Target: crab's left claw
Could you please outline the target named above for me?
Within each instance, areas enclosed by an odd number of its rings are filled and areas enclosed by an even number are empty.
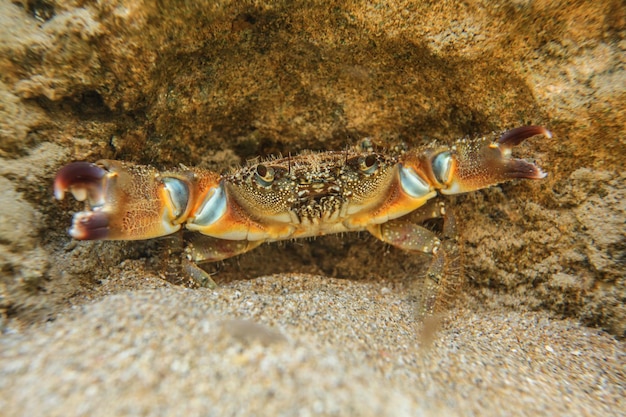
[[[400,157],[397,167],[397,179],[389,195],[393,197],[387,200],[381,211],[386,217],[384,221],[402,216],[420,207],[437,194],[456,194],[474,191],[511,180],[520,178],[533,179],[540,179],[547,176],[542,170],[531,162],[510,157],[512,148],[528,138],[541,134],[551,138],[551,134],[546,128],[539,126],[523,126],[506,132],[495,142],[485,138],[473,140],[460,140],[451,147],[436,144],[426,149],[421,148],[408,152]],[[373,217],[372,224],[383,222]]]
[[[525,160],[511,157],[512,148],[527,139],[537,135],[543,135],[551,139],[552,133],[542,126],[524,126],[507,131],[496,142],[491,142],[486,139],[481,139],[473,141],[461,141],[457,143],[454,150],[439,153],[433,156],[431,162],[432,172],[437,183],[437,187],[442,194],[459,194],[484,188],[515,179],[540,179],[545,178],[547,174],[534,164]]]
[[[69,235],[80,240],[126,240],[147,239],[171,234],[180,229],[190,211],[193,191],[193,174],[189,171],[182,171],[160,174],[153,168],[104,159],[96,164],[84,162],[76,162],[65,166],[59,170],[54,182],[54,194],[57,199],[62,200],[66,192],[70,191],[77,200],[85,202],[85,211],[75,213]]]

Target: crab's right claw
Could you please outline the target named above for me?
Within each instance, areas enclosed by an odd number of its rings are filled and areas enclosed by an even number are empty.
[[[54,195],[60,201],[69,190],[78,201],[85,201],[85,210],[75,214],[69,234],[78,240],[128,240],[147,239],[166,235],[176,232],[189,214],[193,189],[193,173],[186,171],[160,174],[153,168],[104,159],[96,164],[84,162],[75,162],[67,165],[59,170],[54,182]]]
[[[551,139],[552,133],[543,126],[522,126],[503,133],[497,141],[489,143],[486,139],[458,143],[454,154],[441,153],[433,160],[433,168],[438,178],[444,178],[443,185],[439,191],[443,194],[455,194],[473,191],[515,179],[543,179],[547,174],[534,164],[528,161],[511,157],[512,148],[518,145],[526,139],[540,134]]]

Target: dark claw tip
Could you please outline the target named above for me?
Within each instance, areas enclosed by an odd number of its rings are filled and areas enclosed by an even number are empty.
[[[552,134],[549,130],[542,126],[523,126],[521,127],[515,128],[508,131],[504,132],[498,140],[498,143],[510,147],[517,146],[526,139],[538,135],[543,135],[548,138],[552,138]]]
[[[86,162],[73,162],[63,167],[58,171],[54,181],[54,194],[56,199],[61,200],[64,198],[65,192],[69,190],[71,187],[79,185],[85,185],[84,186],[98,182],[106,175],[106,171],[102,168],[95,164]]]
[[[507,170],[505,176],[509,179],[541,179],[546,177],[547,173],[543,172],[540,168],[533,164],[524,160],[516,159],[511,159],[508,163]]]
[[[73,222],[69,232],[70,236],[78,240],[99,240],[106,239],[109,234],[109,221],[108,216],[106,213],[99,211],[91,211],[87,212],[79,212],[74,215]]]

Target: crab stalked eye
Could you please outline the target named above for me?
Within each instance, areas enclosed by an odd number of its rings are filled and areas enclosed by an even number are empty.
[[[369,175],[374,173],[378,167],[378,162],[376,156],[372,154],[368,155],[369,156],[359,158],[359,169],[365,174]]]
[[[436,179],[442,185],[446,184],[450,181],[450,177],[452,173],[452,169],[454,162],[451,152],[445,151],[436,155],[432,160],[432,169]]]
[[[258,184],[264,187],[268,187],[272,184],[274,180],[275,172],[272,167],[268,167],[260,163],[256,168],[255,176],[255,180],[256,180]]]
[[[419,198],[423,197],[427,195],[431,192],[429,184],[421,177],[411,168],[400,166],[400,183],[403,191],[412,197]]]

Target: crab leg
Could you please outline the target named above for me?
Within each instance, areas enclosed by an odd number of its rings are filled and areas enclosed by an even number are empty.
[[[231,240],[221,239],[201,234],[193,234],[188,237],[188,241],[185,250],[188,259],[195,263],[214,262],[235,256],[249,251],[261,245],[265,241]]]
[[[441,311],[447,307],[447,303],[459,289],[462,279],[458,242],[456,241],[457,231],[454,216],[446,212],[443,202],[435,200],[430,200],[421,208],[407,215],[382,224],[369,226],[368,231],[381,240],[389,244],[409,252],[423,253],[430,258],[429,264],[423,280],[418,280],[415,285],[418,307],[420,316],[428,316]],[[438,220],[442,220],[441,232],[437,233],[423,226],[424,222]]]
[[[368,225],[367,230],[373,235],[384,242],[406,251],[415,252],[421,252],[427,254],[432,254],[436,253],[442,243],[435,233],[419,224],[430,219],[443,218],[445,211],[442,203],[435,200],[430,200],[421,208],[405,216],[380,224]]]

